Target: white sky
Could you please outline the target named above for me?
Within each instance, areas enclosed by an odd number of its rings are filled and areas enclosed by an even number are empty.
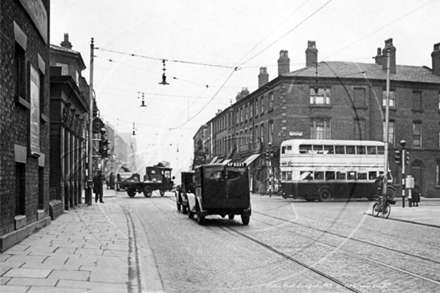
[[[95,46],[103,50],[95,50],[94,73],[94,88],[101,116],[119,132],[132,132],[134,122],[136,126],[138,149],[144,157],[147,164],[165,160],[170,161],[174,169],[188,169],[192,158],[193,143],[192,138],[199,127],[214,116],[218,109],[226,109],[244,86],[251,92],[257,90],[259,67],[267,67],[270,81],[277,77],[277,62],[280,50],[289,50],[290,71],[305,67],[305,52],[308,40],[315,40],[318,50],[318,61],[348,61],[372,63],[378,47],[383,48],[385,39],[392,38],[396,48],[397,64],[431,67],[431,53],[435,44],[440,42],[440,0],[205,0],[53,0],[51,4],[50,43],[58,46],[63,40],[64,33],[68,33],[73,49],[81,53],[87,67],[82,75],[90,82],[90,43],[93,36]],[[167,86],[160,85],[163,65],[161,59],[166,59]],[[141,108],[140,92],[144,92],[146,108]],[[216,66],[199,65],[177,62],[171,60],[208,64]],[[141,55],[146,57],[134,57],[129,54]]]

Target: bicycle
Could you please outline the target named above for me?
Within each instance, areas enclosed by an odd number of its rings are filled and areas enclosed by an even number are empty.
[[[391,204],[393,205],[397,202],[387,197],[389,196],[388,195],[388,191],[384,198],[384,196],[382,193],[382,186],[384,178],[384,176],[379,176],[379,177],[376,181],[377,186],[378,184],[378,194],[376,200],[377,201],[373,206],[372,211],[372,215],[376,217],[380,214],[382,214],[382,217],[387,219],[389,217],[391,210]]]
[[[389,204],[395,204],[395,201],[387,198],[386,197],[384,201],[384,197],[381,195],[377,197],[377,202],[373,205],[372,212],[373,216],[377,217],[380,214],[382,214],[382,217],[387,219],[389,217],[391,210],[391,205]]]

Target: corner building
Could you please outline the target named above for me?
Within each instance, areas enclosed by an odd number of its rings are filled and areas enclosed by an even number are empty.
[[[282,50],[278,61],[278,76],[269,82],[266,68],[260,68],[258,79],[258,89],[251,93],[244,89],[238,95],[235,103],[219,113],[206,124],[210,136],[212,147],[207,149],[213,151],[207,156],[218,162],[227,160],[244,161],[249,164],[251,172],[251,190],[256,193],[267,188],[268,176],[268,160],[265,156],[268,152],[274,170],[275,178],[279,178],[279,151],[281,142],[290,139],[314,139],[369,140],[384,141],[384,132],[387,64],[386,49],[378,48],[375,58],[375,63],[363,63],[339,61],[318,62],[318,51],[315,41],[309,41],[305,53],[305,67],[291,72],[288,51]],[[389,120],[390,166],[394,175],[395,185],[400,187],[400,167],[393,162],[393,150],[400,149],[400,141],[405,140],[409,158],[405,173],[412,175],[419,186],[423,196],[432,197],[440,197],[440,43],[435,44],[431,54],[432,68],[424,66],[409,66],[396,64],[396,49],[391,38],[385,41],[385,47],[390,49],[390,103]]]
[[[50,42],[49,33],[50,0],[45,0],[1,0],[0,5],[0,18],[1,24],[0,45],[1,49],[0,70],[0,127],[1,131],[0,148],[0,252],[5,250],[22,240],[36,230],[50,223],[49,211],[49,192],[50,104],[49,91],[50,83],[49,46]]]

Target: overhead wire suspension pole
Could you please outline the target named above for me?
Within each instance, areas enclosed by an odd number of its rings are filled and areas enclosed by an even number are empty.
[[[86,202],[88,205],[92,205],[92,185],[93,179],[92,181],[93,176],[92,172],[93,152],[93,107],[93,82],[94,50],[94,40],[92,37],[91,42],[90,65],[90,72],[89,95],[89,132],[88,139],[89,137],[88,160],[88,172],[87,181]]]
[[[384,143],[385,141],[384,150],[384,174],[382,192],[383,195],[382,200],[382,214],[385,215],[386,201],[387,190],[388,176],[388,153],[389,119],[389,108],[390,86],[390,49],[389,44],[386,49],[387,53],[387,61],[386,84],[386,95],[385,118],[385,132]]]

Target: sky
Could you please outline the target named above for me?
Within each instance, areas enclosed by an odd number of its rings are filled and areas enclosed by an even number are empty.
[[[317,41],[318,61],[343,61],[372,63],[378,47],[383,48],[385,40],[391,38],[396,49],[396,61],[398,65],[432,66],[431,56],[433,45],[440,42],[440,0],[212,0],[51,0],[50,23],[50,43],[59,46],[67,32],[74,51],[80,52],[87,67],[81,74],[90,82],[91,39],[94,38],[93,86],[101,117],[119,133],[131,133],[135,128],[138,151],[146,165],[168,160],[175,170],[189,170],[193,156],[193,137],[200,126],[214,117],[218,110],[222,110],[234,103],[238,92],[246,87],[251,93],[258,88],[258,76],[260,67],[267,67],[270,81],[278,76],[277,61],[281,50],[288,50],[291,71],[305,67],[305,51],[309,40]],[[168,85],[161,85],[164,61]],[[147,107],[140,107],[143,98]]]

